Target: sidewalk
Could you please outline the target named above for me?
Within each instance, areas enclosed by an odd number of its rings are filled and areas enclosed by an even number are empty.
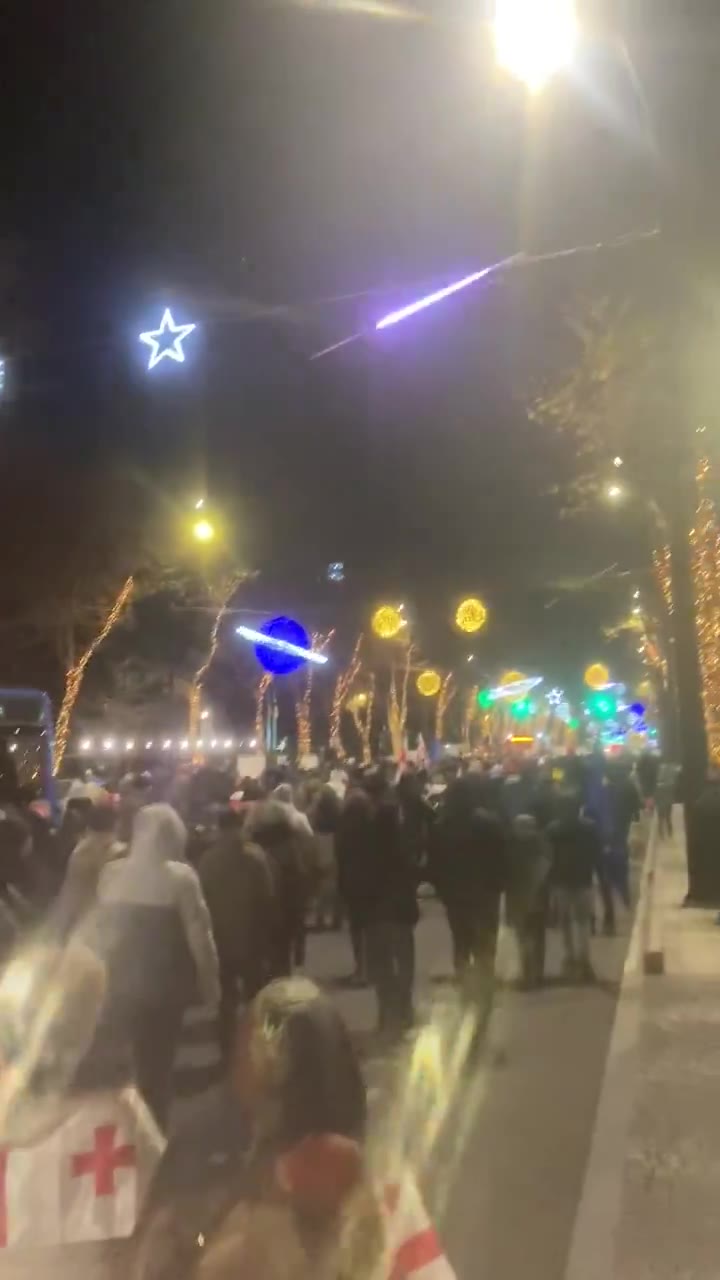
[[[715,924],[715,912],[681,908],[687,885],[681,809],[675,807],[675,837],[655,843],[647,858],[654,875],[646,876],[633,939],[628,955],[591,1152],[565,1280],[703,1280],[720,1277],[720,929]],[[645,972],[648,956],[662,954],[664,973]]]

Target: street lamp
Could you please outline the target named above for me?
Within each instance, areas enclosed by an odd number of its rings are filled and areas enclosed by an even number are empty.
[[[497,61],[505,69],[525,83],[530,92],[537,92],[560,70],[571,62],[576,48],[578,33],[575,0],[496,0],[494,22],[494,39]]]
[[[192,529],[193,536],[197,542],[208,543],[214,540],[215,535],[215,531],[214,527],[210,521],[203,518],[194,522]]]
[[[606,497],[613,502],[618,501],[624,497],[625,491],[621,485],[615,483],[607,486],[606,491]]]

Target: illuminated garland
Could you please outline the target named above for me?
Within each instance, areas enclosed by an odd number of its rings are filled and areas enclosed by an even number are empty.
[[[372,672],[369,677],[368,690],[363,695],[352,700],[348,706],[362,744],[363,756],[363,763],[368,764],[372,762],[371,737],[375,696],[375,677]]]
[[[480,689],[480,685],[475,685],[468,694],[465,705],[463,714],[462,735],[463,744],[468,750],[472,748],[472,725],[479,713],[479,708],[477,700]]]
[[[87,666],[98,649],[110,633],[122,615],[131,597],[134,587],[134,579],[132,575],[126,579],[96,636],[84,651],[78,660],[66,671],[64,692],[55,729],[55,738],[53,754],[53,773],[57,774],[60,768],[68,745],[71,716],[80,691]]]
[[[244,575],[233,575],[229,586],[225,586],[222,592],[222,599],[212,627],[207,658],[194,675],[189,696],[188,719],[188,736],[191,741],[197,740],[199,735],[201,714],[201,706],[204,682],[214,659],[219,643],[221,626],[228,613],[230,602],[239,585],[244,579]],[[197,752],[194,759],[198,764],[203,757]]]
[[[695,614],[702,682],[702,691],[710,755],[714,760],[720,756],[720,537],[714,504],[705,492],[704,485],[710,469],[707,460],[703,458],[698,472],[699,500],[694,527],[691,531],[690,538],[693,554],[693,575],[695,594]]]
[[[264,673],[259,680],[256,692],[255,730],[256,740],[260,743],[264,743],[264,721],[265,699],[268,690],[273,681],[273,676],[269,673]]]
[[[358,676],[362,667],[360,655],[363,641],[362,632],[358,637],[347,669],[337,677],[332,702],[329,727],[329,745],[341,758],[343,754],[343,750],[340,730],[343,708],[354,683]]]
[[[295,702],[297,734],[297,752],[299,757],[310,754],[312,750],[312,729],[311,710],[313,679],[315,667],[311,662],[304,667],[304,688],[302,697]],[[311,640],[311,647],[314,652],[323,652],[334,634],[332,630],[328,635],[323,637],[320,633],[313,633]]]
[[[399,760],[403,753],[405,744],[405,729],[407,720],[408,686],[414,647],[408,644],[402,680],[400,698],[398,695],[395,664],[393,665],[388,693],[388,727],[390,735],[392,751],[395,758]]]
[[[454,680],[453,674],[449,673],[444,679],[439,693],[436,706],[435,727],[435,737],[437,741],[441,741],[444,735],[445,716],[448,708],[455,696],[457,691]]]
[[[720,532],[715,505],[704,489],[711,469],[706,458],[700,460],[697,473],[698,499],[694,525],[689,535],[691,545],[696,627],[703,702],[709,753],[714,760],[720,759]],[[673,612],[670,549],[665,547],[654,555],[655,570],[669,614]],[[649,646],[644,642],[642,652],[647,651],[649,665],[666,665],[659,652],[655,653],[651,638]]]

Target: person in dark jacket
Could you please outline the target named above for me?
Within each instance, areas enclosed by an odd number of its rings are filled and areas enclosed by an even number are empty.
[[[403,837],[409,857],[415,868],[418,881],[423,878],[428,864],[431,836],[435,815],[433,809],[423,795],[423,776],[415,770],[410,770],[401,774],[396,787],[396,794],[402,819]]]
[[[607,855],[608,873],[612,885],[627,908],[630,904],[629,865],[629,836],[632,823],[638,820],[640,815],[640,793],[631,776],[629,764],[609,767],[607,778],[610,827]]]
[[[494,798],[483,775],[469,773],[449,786],[439,813],[433,842],[432,879],[446,910],[453,943],[456,970],[465,999],[477,1006],[477,1039],[479,1043],[488,1020],[492,1005],[500,900],[508,879],[508,845],[506,832],[499,817],[487,807]]]
[[[309,807],[308,814],[314,834],[315,846],[316,879],[315,900],[316,927],[320,930],[326,928],[339,929],[341,924],[340,902],[338,892],[338,874],[336,850],[336,837],[342,806],[340,799],[331,786],[323,785],[316,792]]]
[[[278,978],[291,975],[298,937],[304,936],[304,916],[307,897],[307,872],[305,860],[305,848],[307,841],[304,829],[297,826],[290,805],[272,798],[255,804],[246,818],[244,832],[248,840],[260,846],[267,856],[274,883],[275,899],[274,924],[271,937],[271,976]]]
[[[551,877],[562,928],[565,952],[564,967],[567,976],[584,981],[593,981],[594,975],[590,958],[590,940],[594,905],[593,886],[595,876],[601,881],[602,871],[603,843],[596,823],[589,818],[582,816],[579,795],[572,793],[561,798],[558,817],[548,826],[546,834],[553,853],[553,863]]]
[[[355,967],[351,979],[352,985],[363,986],[367,982],[366,937],[372,893],[371,876],[371,861],[368,855],[369,834],[371,823],[371,806],[367,793],[356,786],[348,791],[339,816],[335,840],[335,847],[338,869],[338,890],[349,924],[350,939]]]
[[[356,877],[352,892],[361,913],[355,918],[365,929],[368,973],[377,995],[379,1031],[391,1035],[403,1033],[413,1022],[413,993],[415,962],[414,929],[419,918],[416,874],[404,836],[401,812],[391,788],[380,773],[365,774],[363,781],[364,801],[350,801],[353,825],[351,842],[346,842],[347,828],[338,831],[340,865],[348,876],[348,860]]]
[[[540,987],[544,974],[546,930],[548,902],[548,879],[552,861],[551,849],[535,818],[530,815],[519,815],[513,820],[509,851],[509,882],[507,892],[507,907],[508,921],[515,930],[520,958],[522,981],[527,988]]]
[[[219,1014],[220,1038],[223,1055],[227,1061],[233,1043],[239,984],[246,1001],[251,1001],[270,976],[272,969],[272,940],[275,924],[276,899],[272,873],[267,855],[259,846],[244,838],[241,817],[228,809],[219,815],[217,840],[204,854],[199,869],[200,882],[210,914],[220,968],[221,996]]]

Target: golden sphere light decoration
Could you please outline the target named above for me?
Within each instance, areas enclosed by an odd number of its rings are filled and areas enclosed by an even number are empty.
[[[425,697],[431,697],[435,696],[439,693],[442,686],[442,679],[439,673],[433,669],[426,669],[417,676],[416,687],[419,693]]]
[[[215,536],[215,529],[211,522],[204,518],[196,520],[193,526],[192,531],[194,539],[202,543],[207,543],[213,540]]]
[[[373,615],[371,621],[372,630],[380,639],[392,639],[398,634],[405,624],[401,612],[393,606],[385,605],[378,608]]]
[[[488,614],[487,608],[479,598],[469,598],[462,601],[456,610],[455,622],[458,629],[468,634],[473,634],[478,632],[486,625]]]
[[[517,683],[526,679],[526,677],[524,673],[512,669],[506,671],[501,675],[499,683],[501,687]]]
[[[584,674],[584,682],[586,686],[593,690],[600,690],[607,686],[610,682],[610,673],[606,665],[600,662],[596,662],[587,667]]]

